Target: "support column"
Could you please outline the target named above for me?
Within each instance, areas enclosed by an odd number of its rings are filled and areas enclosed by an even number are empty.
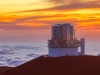
[[[85,55],[85,39],[83,37],[80,42],[80,44],[81,50],[80,55]]]

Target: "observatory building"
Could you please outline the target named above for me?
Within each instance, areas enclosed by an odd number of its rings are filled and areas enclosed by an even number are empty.
[[[69,23],[65,23],[63,24],[57,24],[53,26],[52,27],[52,36],[51,40],[48,41],[49,55],[51,57],[68,56],[72,56],[85,55],[85,39],[77,40],[76,36],[75,35],[75,31],[74,26],[73,26]]]

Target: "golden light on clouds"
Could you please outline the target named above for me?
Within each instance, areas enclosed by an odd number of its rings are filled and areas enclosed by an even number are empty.
[[[44,0],[0,0],[0,9],[1,9],[0,13],[14,12],[21,11],[35,9],[33,10],[38,9],[51,7],[48,3],[43,1]]]
[[[0,0],[0,23],[1,27],[0,29],[6,29],[8,28],[9,30],[9,26],[13,26],[12,28],[12,30],[14,26],[14,30],[18,25],[19,27],[17,29],[21,27],[19,26],[21,26],[25,27],[24,26],[30,27],[30,30],[33,25],[33,27],[36,26],[40,28],[38,29],[43,28],[40,26],[43,26],[44,28],[44,26],[48,28],[48,26],[49,26],[55,23],[66,22],[70,22],[76,25],[76,28],[82,28],[89,29],[87,28],[94,29],[92,28],[97,29],[99,29],[100,28],[99,23],[100,25],[100,1],[98,0],[83,0],[79,1],[75,0],[45,0],[46,1],[42,0]]]

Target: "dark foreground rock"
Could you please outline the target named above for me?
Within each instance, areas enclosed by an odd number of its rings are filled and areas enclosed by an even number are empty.
[[[8,70],[11,70],[13,68],[11,67],[0,67],[0,73],[2,73]]]
[[[60,57],[54,58],[46,57],[40,56],[42,57],[39,57],[22,65],[7,71],[1,74],[0,75],[100,75],[100,57],[92,56],[70,56]]]

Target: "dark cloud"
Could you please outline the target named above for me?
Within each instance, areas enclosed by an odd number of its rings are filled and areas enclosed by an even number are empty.
[[[75,22],[82,23],[80,22],[84,23],[91,22],[89,23],[94,22],[99,22],[100,20],[100,19],[89,19],[85,20],[78,20]]]
[[[52,18],[63,17],[67,15],[61,14],[57,14],[47,15],[43,14],[45,15],[37,15],[29,17],[19,18],[21,19],[17,19],[14,21],[21,22],[29,20],[36,21],[38,19],[48,18]]]
[[[27,17],[16,19],[10,22],[2,22],[1,20],[0,25],[0,29],[9,30],[26,30],[39,29],[46,29],[50,27],[50,26],[56,22],[57,21],[50,20],[52,21],[48,20],[41,20],[39,19],[53,18],[58,18],[66,16],[62,14],[57,14],[55,15],[44,15],[38,16],[40,15],[35,16]],[[38,26],[38,23],[42,25],[40,26]],[[31,26],[29,25],[28,24],[28,23],[32,25]],[[37,25],[37,26],[36,27],[36,25]]]
[[[57,3],[55,4],[59,3],[60,3],[60,4],[65,2],[67,0],[47,0],[48,2]]]
[[[7,30],[12,30],[19,29],[17,30],[22,29],[32,29],[32,27],[26,26],[18,26],[14,24],[16,23],[10,22],[0,22],[0,29]]]
[[[90,2],[85,3],[79,2],[72,2],[72,3],[67,5],[67,4],[62,5],[54,7],[55,8],[51,8],[51,10],[70,10],[81,9],[94,8],[100,8],[100,4],[98,4]]]
[[[51,25],[58,23],[60,23],[65,22],[63,23],[68,22],[75,24],[76,25],[80,23],[84,23],[99,22],[100,20],[100,19],[99,19],[95,17],[89,17],[89,18],[85,20],[86,19],[82,20],[79,20],[75,18],[70,18],[62,19],[61,17],[69,16],[69,14],[67,15],[59,14],[55,14],[57,15],[45,16],[47,15],[42,16],[44,15],[40,16],[35,16],[22,18],[16,19],[11,22],[0,22],[0,29],[9,30],[27,30],[42,29],[49,29]],[[51,19],[52,20],[46,20],[46,18],[55,18],[55,20]],[[37,22],[38,23],[42,24],[40,25],[42,26],[38,26]],[[31,26],[29,25],[28,24],[28,23],[32,25]],[[79,26],[81,26],[80,24]],[[42,20],[43,19],[45,20]]]
[[[98,23],[97,25],[93,24],[94,25],[89,24],[86,26],[77,25],[76,28],[75,26],[76,30],[100,30],[100,25]]]
[[[28,26],[22,25],[16,25],[16,23],[12,22],[0,22],[0,29],[7,30],[29,30],[42,29],[47,29],[49,27],[47,26],[42,25],[44,26],[30,26],[26,25]]]
[[[88,1],[84,0],[46,0],[46,1],[57,4],[68,4],[69,2],[69,4],[77,2],[80,3],[93,3],[100,4],[100,0],[86,0]]]
[[[96,0],[96,1],[82,2],[77,1],[75,0],[76,1],[73,0],[71,1],[67,4],[68,3],[63,0],[49,0],[50,2],[54,2],[55,4],[55,6],[50,8],[43,9],[31,10],[22,11],[16,12],[15,13],[29,12],[33,12],[37,11],[35,12],[40,11],[57,11],[66,10],[67,11],[72,10],[85,9],[99,8],[100,8],[100,1]]]

